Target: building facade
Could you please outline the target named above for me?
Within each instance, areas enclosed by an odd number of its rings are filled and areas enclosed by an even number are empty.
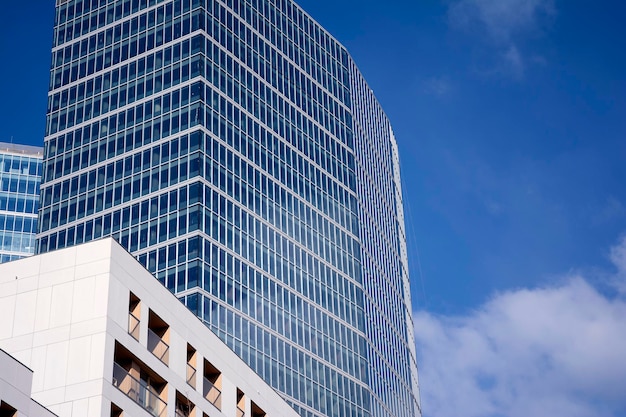
[[[9,143],[0,143],[0,263],[10,261],[35,254],[35,238],[37,230],[37,215],[39,207],[39,196],[43,159],[43,148]]]
[[[291,0],[58,0],[52,61],[38,245],[41,253],[108,236],[114,237],[304,416],[420,416],[398,154],[390,123],[345,48]]]
[[[31,393],[32,389],[33,372],[23,364],[0,348],[0,368],[2,371],[0,374],[0,416],[7,417],[56,417],[56,415],[32,399]]]
[[[19,412],[16,416],[49,417],[42,405],[60,417],[297,417],[297,413],[265,382],[130,255],[110,237],[69,248],[0,265],[0,347],[14,357],[0,354],[0,400]]]

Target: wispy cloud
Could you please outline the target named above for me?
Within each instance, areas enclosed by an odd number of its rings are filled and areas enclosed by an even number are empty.
[[[451,3],[449,10],[449,18],[452,26],[474,34],[480,34],[496,49],[497,67],[493,72],[499,72],[506,71],[515,78],[522,78],[527,61],[521,51],[520,43],[529,37],[534,36],[541,32],[546,18],[555,15],[554,0],[456,0]],[[534,57],[531,61],[536,61]]]
[[[477,28],[484,31],[495,41],[501,43],[508,43],[518,36],[527,36],[529,32],[538,30],[540,26],[540,20],[545,16],[552,15],[555,11],[554,0],[459,0],[451,4],[449,12],[451,21],[455,25],[469,29]]]
[[[610,259],[617,269],[617,273],[610,278],[611,285],[616,288],[622,295],[626,295],[626,236],[621,239],[620,243],[612,248],[610,252]]]
[[[510,73],[514,78],[519,79],[524,76],[525,68],[525,64],[524,60],[517,47],[512,44],[502,55],[504,67],[503,70]]]
[[[447,96],[451,92],[452,88],[450,81],[445,77],[431,77],[423,82],[423,88],[426,93],[433,95],[440,98]]]
[[[609,196],[601,205],[599,208],[596,207],[592,216],[592,224],[595,226],[610,223],[625,216],[626,216],[626,209],[620,200],[612,196]]]
[[[626,415],[626,398],[623,394],[626,383],[626,300],[622,295],[612,296],[605,295],[590,283],[599,277],[571,274],[558,285],[546,288],[520,289],[499,294],[466,316],[444,317],[422,312],[415,312],[416,345],[420,359],[420,375],[422,404],[426,417],[503,417],[614,417]],[[616,287],[626,289],[626,238],[610,250],[610,258],[618,272],[614,275]]]

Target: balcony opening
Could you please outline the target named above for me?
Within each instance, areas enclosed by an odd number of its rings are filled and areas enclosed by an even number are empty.
[[[152,311],[149,312],[148,329],[148,350],[160,360],[167,365],[169,361],[169,337],[170,329],[168,324]]]
[[[111,403],[111,409],[110,416],[113,417],[123,417],[123,411],[120,407],[113,403]]]
[[[196,366],[197,354],[196,350],[189,344],[187,344],[187,371],[186,380],[189,385],[194,388],[196,387],[196,373],[197,375]]]
[[[251,417],[266,417],[266,413],[256,404],[253,402],[251,402]]]
[[[141,303],[139,298],[131,292],[129,300],[129,311],[128,332],[132,337],[139,341],[139,329],[140,317]]]
[[[8,404],[1,400],[0,405],[0,417],[17,417],[17,410]]]
[[[239,417],[245,417],[246,415],[245,410],[246,412],[246,397],[244,393],[239,389],[237,389],[237,411],[236,416]]]
[[[203,379],[203,396],[220,411],[221,409],[221,405],[222,401],[221,397],[222,381],[222,373],[207,360],[204,360]]]
[[[195,405],[179,392],[177,390],[176,394],[176,398],[175,417],[195,417],[196,415]]]
[[[112,384],[141,407],[150,413],[153,417],[163,417],[167,415],[166,409],[167,405],[167,382],[120,344],[116,342],[114,357]]]

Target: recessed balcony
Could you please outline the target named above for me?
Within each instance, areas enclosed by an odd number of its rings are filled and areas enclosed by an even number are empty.
[[[137,340],[139,340],[139,326],[140,322],[138,318],[131,312],[129,312],[128,328],[128,332],[131,336]]]
[[[162,362],[168,366],[169,360],[169,331],[170,333],[169,325],[152,311],[149,312],[148,329],[148,335],[147,346],[148,350]]]
[[[194,388],[196,387],[196,378],[197,372],[196,367],[197,353],[195,349],[189,344],[187,344],[187,359],[186,376],[186,380],[187,384]]]
[[[148,350],[162,362],[167,365],[169,361],[169,346],[160,336],[150,329],[148,329]]]
[[[186,381],[191,387],[195,388],[196,383],[195,382],[197,371],[192,365],[188,363],[187,366],[187,372]]]
[[[203,378],[204,382],[203,393],[205,399],[206,399],[217,408],[221,411],[221,390],[215,386],[212,382],[206,378]]]
[[[245,417],[246,415],[245,411],[246,403],[246,397],[244,393],[239,389],[237,389],[237,402],[236,413],[236,417]]]
[[[131,292],[129,298],[129,307],[128,328],[128,332],[131,336],[137,340],[139,340],[140,330],[140,321],[141,303],[140,299]]]
[[[156,388],[147,381],[136,377],[131,374],[134,368],[128,370],[116,363],[114,364],[112,384],[136,403],[147,411],[152,415],[156,417],[161,417],[166,415],[166,408],[167,404],[160,398],[160,395]]]
[[[206,399],[220,411],[222,408],[222,397],[221,393],[222,383],[222,375],[220,371],[212,365],[209,361],[205,359],[203,368],[203,397]]]

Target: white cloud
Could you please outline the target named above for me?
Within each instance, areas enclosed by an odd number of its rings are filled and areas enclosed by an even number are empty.
[[[508,74],[517,79],[523,78],[525,67],[525,60],[520,48],[520,43],[529,37],[541,31],[545,18],[555,14],[554,0],[456,0],[451,3],[449,10],[450,23],[455,27],[460,28],[472,33],[483,33],[493,44],[497,51],[495,60],[497,61],[496,70],[486,72],[492,72]],[[544,58],[539,56],[530,61],[546,62]]]
[[[430,94],[440,98],[447,96],[451,91],[452,87],[450,81],[445,77],[431,77],[423,83],[424,87],[424,91]]]
[[[495,41],[509,44],[515,36],[526,35],[540,26],[539,22],[542,17],[554,14],[554,0],[458,0],[450,5],[450,19],[453,24],[467,29],[478,26],[488,34]]]
[[[610,282],[615,289],[622,294],[626,295],[626,236],[623,236],[618,245],[611,248],[610,255],[610,259],[617,269],[617,273],[612,277],[611,276]]]
[[[622,218],[626,215],[626,209],[620,200],[610,195],[604,202],[602,202],[600,207],[593,207],[592,222],[595,226],[604,225],[615,221]]]
[[[420,361],[420,387],[424,417],[614,417],[626,415],[626,300],[620,296],[607,296],[592,286],[589,280],[597,278],[572,275],[564,278],[562,284],[546,288],[520,289],[499,294],[466,316],[444,317],[422,312],[415,312],[416,344]],[[626,289],[626,238],[610,250],[610,257],[618,271],[613,282]]]
[[[504,71],[510,72],[514,77],[518,79],[523,77],[524,73],[525,67],[524,61],[518,49],[515,45],[511,45],[503,54]]]

